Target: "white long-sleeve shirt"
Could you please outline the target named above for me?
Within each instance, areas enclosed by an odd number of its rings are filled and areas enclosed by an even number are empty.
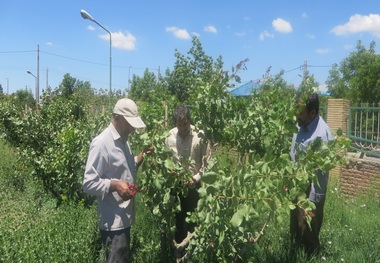
[[[176,127],[170,130],[169,135],[166,140],[166,145],[172,150],[173,154],[173,158],[176,163],[183,161],[186,162],[189,160],[194,161],[187,163],[189,169],[192,173],[194,179],[198,182],[203,174],[206,164],[206,160],[209,153],[209,148],[207,142],[202,139],[195,130],[194,126],[191,125],[189,134],[186,138],[182,138],[178,133],[178,129]],[[202,134],[202,131],[198,132]]]
[[[126,180],[130,183],[134,183],[135,179],[136,165],[136,160],[131,151],[128,141],[124,142],[112,123],[103,132],[93,139],[91,143],[85,170],[83,184],[83,190],[87,193],[97,196],[99,221],[99,229],[109,231],[124,229],[129,227],[133,224],[135,212],[134,198],[124,202],[121,197],[115,192],[109,192],[110,188],[111,180]]]

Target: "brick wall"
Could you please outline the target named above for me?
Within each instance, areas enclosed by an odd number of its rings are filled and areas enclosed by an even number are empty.
[[[341,192],[347,195],[353,196],[359,194],[365,194],[369,192],[379,195],[380,193],[380,158],[371,158],[365,157],[362,159],[354,155],[350,154],[348,157],[348,163],[341,168],[340,186]]]

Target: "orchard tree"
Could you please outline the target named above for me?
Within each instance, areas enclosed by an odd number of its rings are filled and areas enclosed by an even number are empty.
[[[1,120],[0,129],[5,139],[18,150],[19,158],[18,170],[21,174],[20,178],[25,178],[29,176],[41,183],[44,190],[56,198],[58,204],[65,200],[77,202],[85,199],[89,200],[82,190],[82,184],[84,169],[84,163],[86,159],[89,143],[91,139],[109,124],[109,115],[106,120],[105,115],[94,116],[90,114],[86,98],[90,88],[89,84],[84,83],[73,78],[66,74],[58,90],[54,91],[51,96],[45,95],[42,99],[38,111],[23,112],[20,108],[18,96],[25,95],[29,98],[34,98],[25,91],[16,92],[13,100],[1,104],[0,111]]]
[[[73,94],[78,85],[78,81],[76,78],[72,77],[71,77],[69,73],[66,73],[59,87],[56,91],[58,93],[67,98]]]
[[[63,78],[63,79],[58,88],[53,89],[52,91],[50,87],[44,94],[44,99],[42,100],[46,102],[57,96],[63,97],[69,100],[75,100],[78,102],[77,105],[89,106],[92,112],[103,112],[106,110],[110,111],[110,109],[116,101],[119,98],[123,96],[121,90],[116,90],[112,95],[106,90],[97,90],[90,85],[92,84],[88,81],[82,81],[70,76],[70,74],[66,73]]]
[[[62,82],[60,83],[59,87],[52,92],[55,95],[59,94],[60,95],[66,98],[72,98],[73,93],[76,93],[77,98],[80,99],[82,104],[90,103],[94,96],[94,90],[91,86],[90,82],[86,81],[82,81],[70,76],[70,74],[66,73],[63,78]]]
[[[134,75],[133,76],[131,84],[131,87],[128,91],[128,97],[135,101],[139,106],[139,112],[147,126],[147,130],[153,129],[156,124],[162,122],[168,123],[167,119],[169,106],[177,105],[178,101],[169,92],[167,83],[164,78],[159,77],[157,78],[155,74],[146,69],[143,76],[141,77]]]
[[[316,180],[314,173],[315,169],[330,170],[342,157],[342,150],[345,146],[336,141],[329,148],[322,145],[316,145],[313,152],[301,157],[299,165],[295,165],[291,160],[289,153],[291,138],[296,129],[296,100],[295,92],[290,92],[289,87],[280,75],[273,78],[268,75],[260,91],[240,103],[228,91],[229,81],[235,78],[235,72],[229,73],[220,70],[213,73],[210,79],[205,80],[200,77],[193,81],[191,90],[192,116],[196,126],[204,131],[204,139],[210,142],[212,150],[207,171],[202,178],[202,186],[199,190],[200,198],[196,212],[190,214],[190,220],[198,222],[198,226],[193,234],[189,234],[181,244],[176,244],[177,248],[185,247],[188,243],[196,262],[253,262],[249,252],[253,244],[258,241],[268,223],[281,222],[289,211],[297,206],[301,207],[306,213],[314,208],[303,193],[310,180]],[[170,241],[174,234],[175,226],[173,219],[179,208],[179,199],[171,193],[186,194],[185,182],[192,177],[185,167],[173,163],[171,154],[165,146],[166,130],[164,126],[157,127],[141,137],[147,145],[153,145],[155,149],[154,155],[148,157],[141,170],[145,176],[139,177],[139,184],[144,192],[144,202],[150,209]],[[305,93],[316,88],[305,84]],[[243,69],[246,60],[238,64],[237,69]],[[230,157],[231,152],[238,152],[238,158]]]
[[[198,38],[194,36],[192,40],[192,46],[186,56],[182,54],[177,50],[175,52],[176,59],[173,71],[166,70],[166,78],[170,92],[181,102],[191,103],[191,91],[194,87],[197,80],[199,78],[206,82],[211,82],[213,79],[215,74],[219,74],[223,66],[222,58],[220,56],[214,63],[214,59],[210,56],[206,55]]]
[[[132,81],[131,83],[131,87],[128,91],[128,97],[136,101],[141,101],[150,103],[155,102],[162,102],[169,94],[167,87],[164,82],[157,77],[154,73],[146,69],[142,77],[136,76],[138,75],[133,75]]]
[[[32,93],[30,90],[18,90],[13,94],[11,96],[11,100],[18,109],[34,109],[36,105],[36,103]]]
[[[290,85],[285,81],[283,77],[285,72],[286,71],[282,70],[278,73],[273,76],[270,74],[271,66],[266,70],[266,73],[264,74],[260,84],[260,90],[264,90],[269,89],[275,86],[276,87],[282,89],[289,89],[294,90],[294,87]]]
[[[345,83],[345,81],[341,76],[342,74],[340,73],[338,65],[334,63],[331,70],[329,72],[329,76],[327,81],[326,82],[330,95],[335,98],[349,98],[349,94],[347,86]]]
[[[298,165],[292,163],[289,153],[292,135],[296,130],[296,95],[269,78],[266,81],[266,87],[258,93],[253,95],[241,104],[226,91],[227,79],[221,74],[210,82],[205,82],[201,79],[195,82],[194,91],[197,91],[197,102],[192,111],[196,125],[204,130],[205,138],[212,146],[212,153],[206,173],[202,176],[202,186],[199,190],[200,198],[196,211],[190,215],[191,220],[198,223],[194,233],[189,235],[178,247],[188,245],[195,262],[254,262],[258,259],[251,258],[249,251],[253,249],[253,244],[259,241],[268,223],[275,224],[284,220],[290,210],[298,206],[305,210],[305,216],[313,207],[303,192],[311,180],[316,180],[314,169],[329,170],[341,161],[343,150],[347,142],[339,138],[328,146],[315,144],[315,151],[300,157]],[[143,176],[139,177],[139,184],[144,192],[143,201],[151,210],[158,223],[168,235],[169,242],[175,231],[174,216],[179,208],[179,201],[173,191],[179,194],[186,194],[185,182],[191,178],[191,174],[185,168],[173,163],[171,154],[165,146],[165,128],[158,127],[143,136],[147,145],[154,145],[155,151],[142,165]],[[239,152],[238,160],[229,154]],[[244,108],[236,108],[243,104]]]
[[[349,99],[353,103],[378,103],[380,100],[380,81],[379,77],[380,73],[380,55],[375,53],[375,48],[376,44],[373,40],[370,44],[369,48],[364,47],[359,39],[356,47],[356,51],[350,53],[350,55],[341,62],[339,66],[335,64],[329,74],[328,80],[327,81],[328,89],[332,96],[336,97]]]
[[[301,85],[300,83],[299,87],[299,91],[303,93],[305,93],[306,92],[314,87],[319,87],[319,84],[315,79],[314,75],[310,75],[309,71],[307,70],[306,69],[303,73]]]

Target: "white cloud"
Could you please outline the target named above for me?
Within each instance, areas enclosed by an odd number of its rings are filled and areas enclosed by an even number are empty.
[[[92,26],[90,25],[86,27],[88,28],[87,29],[91,31],[94,31],[96,29]]]
[[[259,35],[259,39],[262,41],[266,38],[274,38],[274,35],[269,33],[270,32],[265,31],[263,32]]]
[[[284,33],[288,33],[292,32],[292,27],[290,23],[285,20],[281,19],[282,18],[278,18],[274,20],[273,19],[272,25],[276,31]]]
[[[51,46],[53,46],[53,43],[49,41],[46,43],[46,45]]]
[[[315,39],[315,35],[311,34],[307,34],[306,37],[309,39]]]
[[[112,37],[112,46],[119,49],[128,50],[132,50],[136,49],[136,44],[137,40],[136,37],[129,33],[126,35],[119,31],[120,32],[113,32],[111,33]],[[103,39],[109,41],[109,34],[104,34],[100,36]]]
[[[322,54],[326,54],[332,52],[330,51],[332,50],[319,48],[315,50],[317,52],[315,53]]]
[[[186,29],[182,29],[175,27],[166,27],[166,31],[169,32],[173,33],[176,38],[185,39],[191,39],[190,35]]]
[[[309,17],[307,13],[305,12],[301,14],[301,17],[304,18],[308,18]]]
[[[205,32],[215,33],[216,35],[217,31],[217,30],[215,26],[209,25],[207,26],[205,26],[204,29]]]
[[[243,18],[245,21],[250,21],[252,19],[250,17],[246,16]]]
[[[364,15],[354,14],[356,15],[351,16],[349,20],[346,24],[335,26],[331,31],[337,35],[346,35],[358,33],[367,32],[371,34],[376,37],[380,37],[380,15],[378,14],[374,14]]]

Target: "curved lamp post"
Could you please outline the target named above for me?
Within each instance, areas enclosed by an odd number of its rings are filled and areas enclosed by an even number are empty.
[[[112,92],[112,47],[112,43],[111,32],[104,27],[95,20],[89,13],[82,9],[80,12],[82,18],[87,19],[95,23],[103,29],[109,34],[109,40],[110,45],[109,50],[109,62],[110,66],[109,71],[109,107],[111,107],[110,103],[110,99]]]
[[[38,102],[39,100],[38,96],[39,96],[38,92],[37,77],[29,70],[27,70],[27,73],[31,75],[35,78],[35,95],[36,105],[38,108]]]

